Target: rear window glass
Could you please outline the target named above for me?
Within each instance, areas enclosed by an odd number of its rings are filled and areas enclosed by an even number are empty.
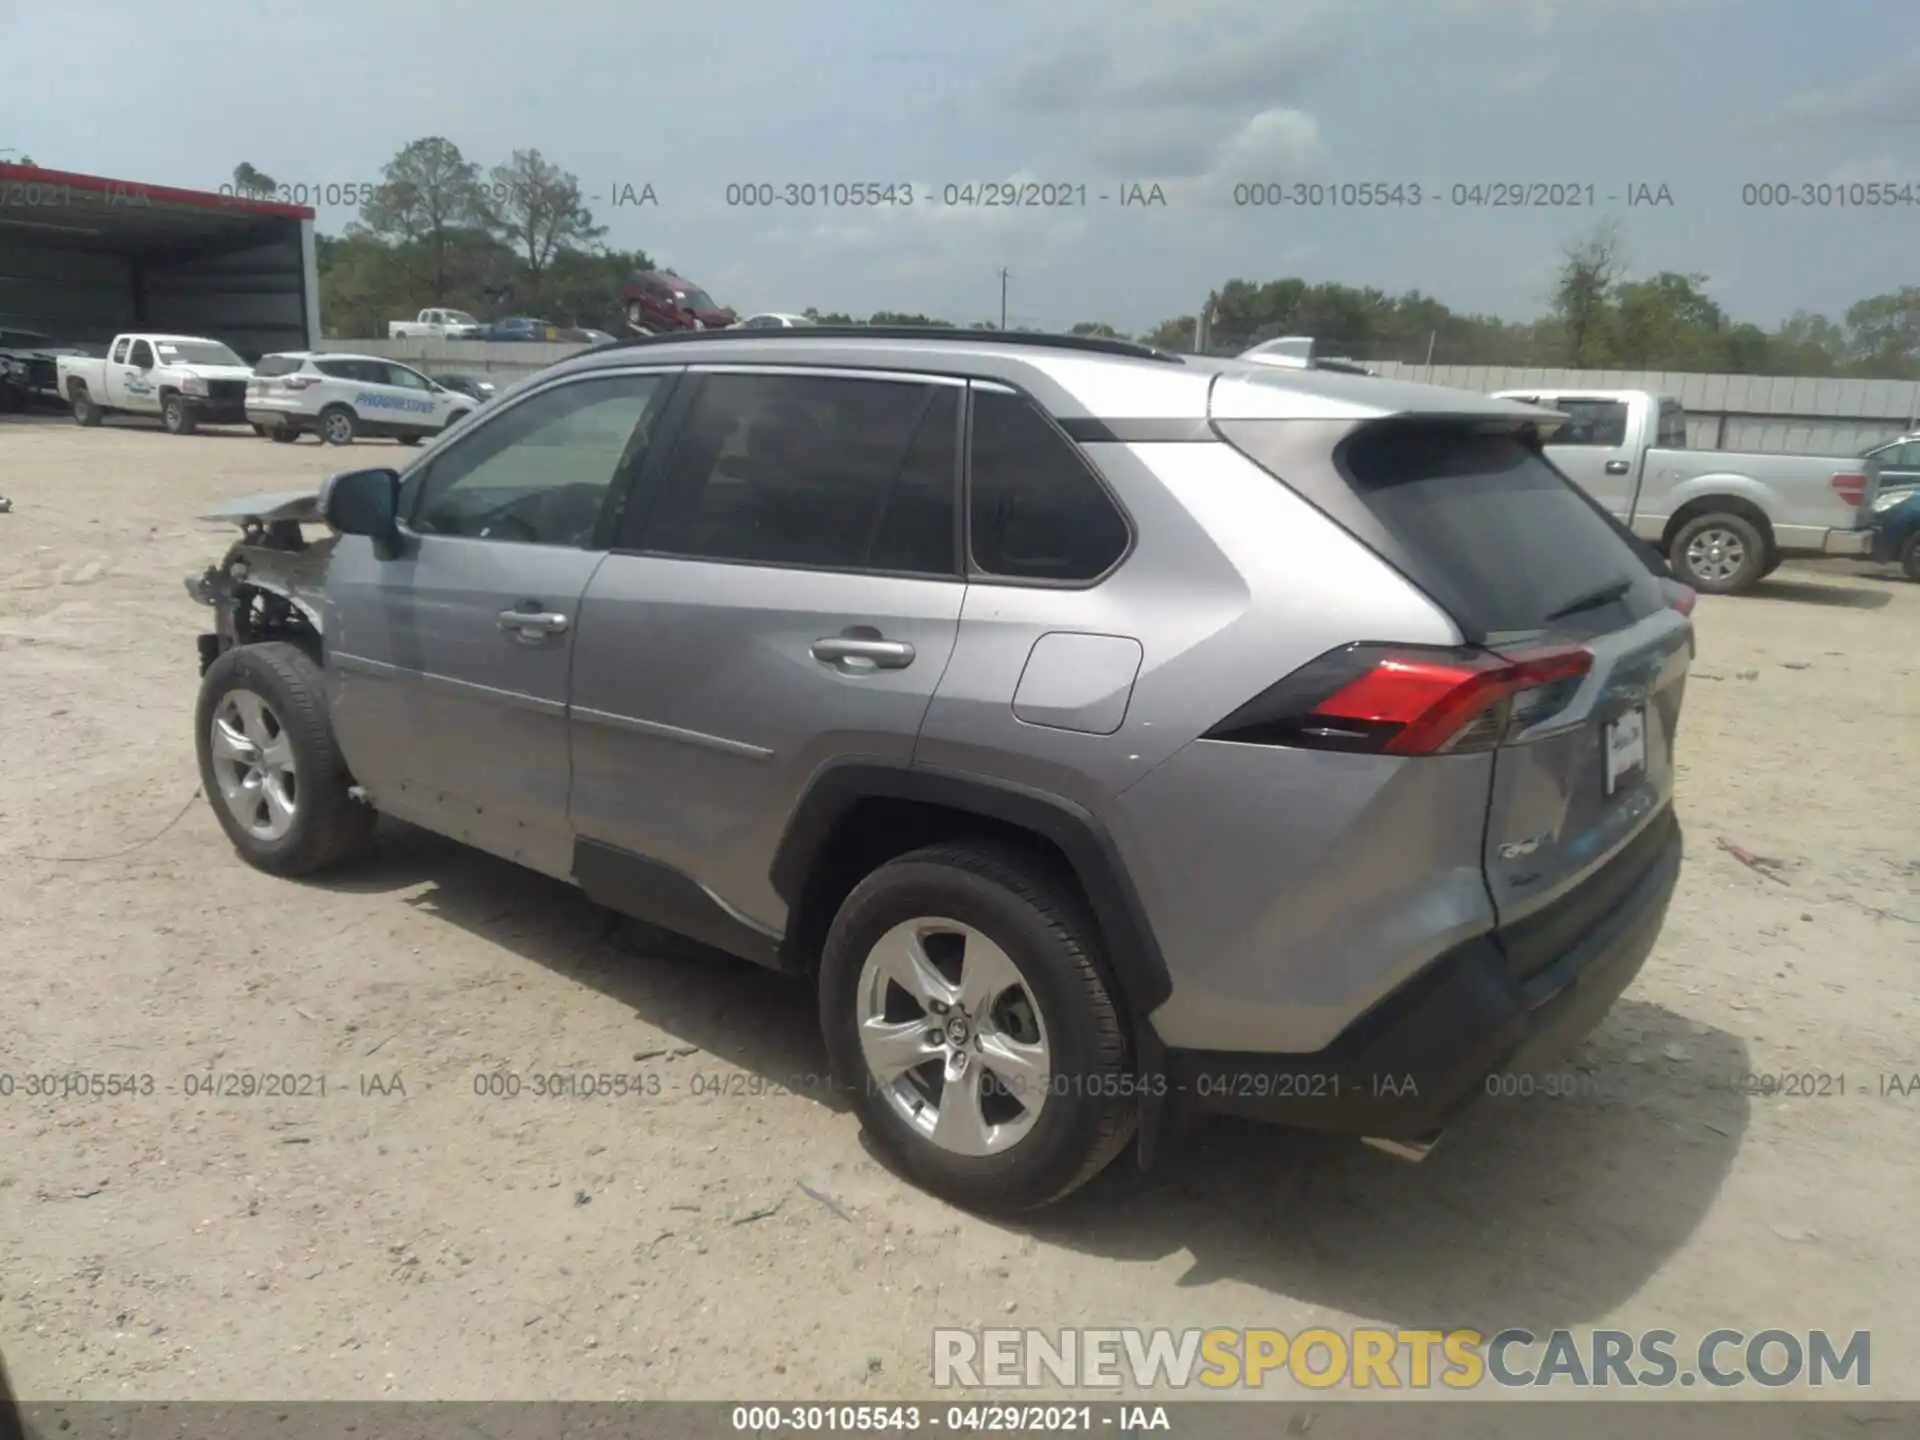
[[[1568,421],[1549,437],[1548,443],[1557,446],[1582,446],[1616,448],[1626,444],[1628,408],[1624,402],[1586,398],[1554,398],[1546,402],[1549,407],[1568,415]]]
[[[256,376],[271,377],[295,373],[304,362],[299,358],[287,356],[270,355],[262,357],[255,369]]]
[[[1344,444],[1337,461],[1359,499],[1386,530],[1447,581],[1453,600],[1471,613],[1458,617],[1490,633],[1539,629],[1564,608],[1625,581],[1628,592],[1617,601],[1584,613],[1599,615],[1612,604],[1626,604],[1637,614],[1660,604],[1652,569],[1613,521],[1513,433],[1458,424],[1386,423],[1365,429]]]

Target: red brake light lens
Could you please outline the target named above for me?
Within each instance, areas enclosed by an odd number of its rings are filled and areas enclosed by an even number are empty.
[[[1591,653],[1575,646],[1508,655],[1472,650],[1434,650],[1361,644],[1325,655],[1249,702],[1204,737],[1217,740],[1412,756],[1494,749],[1516,731],[1538,723],[1563,708],[1594,663]]]
[[[1669,599],[1671,607],[1684,616],[1692,616],[1697,602],[1697,593],[1692,587],[1675,582],[1671,585],[1669,591]]]
[[[1831,476],[1831,486],[1844,502],[1856,508],[1864,503],[1867,490],[1867,478],[1864,474],[1852,473],[1838,473]]]

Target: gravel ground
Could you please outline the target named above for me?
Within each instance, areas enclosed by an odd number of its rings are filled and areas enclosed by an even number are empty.
[[[1488,1102],[1423,1165],[1235,1123],[1197,1129],[1147,1182],[1109,1178],[1058,1212],[1017,1226],[968,1218],[904,1186],[877,1165],[816,1077],[824,1063],[804,991],[751,969],[676,957],[549,880],[396,826],[369,863],[315,884],[273,881],[236,861],[196,789],[190,717],[203,612],[180,588],[230,537],[192,518],[215,501],[389,458],[391,445],[274,447],[243,432],[186,437],[52,420],[0,422],[0,606],[0,1076],[0,1345],[22,1393],[42,1399],[925,1397],[934,1325],[1668,1327],[1688,1342],[1717,1327],[1873,1330],[1874,1398],[1920,1398],[1919,1095],[1881,1094],[1886,1077],[1920,1077],[1919,589],[1860,565],[1783,569],[1757,596],[1701,602],[1700,652],[1681,731],[1679,803],[1691,853],[1656,956],[1579,1056],[1580,1096]],[[656,1075],[658,1094],[584,1101],[477,1095],[474,1080],[498,1069]],[[188,1079],[217,1071],[324,1076],[327,1094],[268,1099],[187,1095]],[[27,1076],[52,1071],[153,1078],[153,1094],[55,1100],[26,1095]],[[1845,1096],[1748,1097],[1740,1077],[1784,1072],[1844,1076]]]

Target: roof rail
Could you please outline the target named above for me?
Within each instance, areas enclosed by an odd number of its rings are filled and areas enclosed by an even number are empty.
[[[1097,337],[1009,331],[910,326],[815,326],[743,331],[736,327],[624,337],[596,348],[600,351],[732,339],[795,341],[818,339],[923,340],[1072,350],[1184,365],[1181,355],[1129,341]]]

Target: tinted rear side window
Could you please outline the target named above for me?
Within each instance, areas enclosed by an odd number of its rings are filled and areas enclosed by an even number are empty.
[[[1615,523],[1513,433],[1459,424],[1386,422],[1364,429],[1343,444],[1335,460],[1357,496],[1385,530],[1446,581],[1451,604],[1468,612],[1455,618],[1488,633],[1538,630],[1563,609],[1626,581],[1625,594],[1582,615],[1622,623],[1621,606],[1633,617],[1650,612],[1662,603],[1652,572]]]
[[[970,457],[970,539],[974,565],[987,575],[1038,581],[1085,582],[1101,576],[1125,554],[1131,538],[1128,524],[1072,442],[1048,418],[1022,397],[978,388],[974,391]]]
[[[263,357],[255,368],[255,376],[260,377],[274,377],[293,373],[300,369],[303,361],[297,357],[269,355]]]

